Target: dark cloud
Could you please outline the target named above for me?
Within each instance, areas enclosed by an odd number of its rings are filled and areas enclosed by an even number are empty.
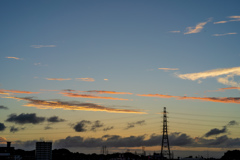
[[[0,131],[4,131],[6,127],[3,123],[0,123]]]
[[[52,127],[48,126],[47,126],[43,129],[47,130],[50,129],[54,129]]]
[[[203,136],[207,137],[217,135],[224,133],[228,132],[227,131],[227,129],[228,127],[238,125],[238,123],[234,120],[230,121],[227,125],[223,126],[223,128],[222,129],[218,129],[216,128],[212,129]]]
[[[239,123],[234,120],[230,121],[227,125],[227,126],[231,126],[238,125],[238,124]]]
[[[144,146],[148,147],[153,146],[161,146],[162,135],[153,134],[148,137],[147,135],[133,136],[123,137],[119,135],[105,135],[99,138],[89,138],[91,137],[86,138],[79,136],[72,136],[74,137],[69,136],[63,139],[56,140],[53,144],[53,148],[77,148],[81,147],[90,149],[90,148],[106,146],[109,147],[139,147]],[[196,147],[221,148],[240,148],[240,138],[230,138],[225,135],[220,137],[210,138],[203,138],[205,137],[197,138],[192,138],[188,135],[184,133],[174,132],[169,135],[170,146],[174,147],[175,146]],[[31,141],[15,141],[14,147],[24,149],[31,149],[35,147],[36,139]],[[0,139],[1,142],[1,136]]]
[[[45,118],[43,117],[37,117],[35,113],[33,113],[27,114],[23,113],[19,115],[13,114],[9,115],[8,118],[7,120],[6,118],[6,122],[13,122],[17,124],[21,124],[21,125],[29,123],[33,124],[37,124],[45,121]]]
[[[183,146],[190,145],[194,143],[194,141],[191,137],[184,133],[176,132],[173,133],[169,135],[169,139],[171,140],[170,144],[174,146]]]
[[[26,128],[20,128],[13,126],[10,127],[10,132],[14,133],[19,131],[20,130],[24,130]]]
[[[0,104],[0,109],[4,109],[7,110],[9,108],[1,105]]]
[[[203,136],[207,137],[215,135],[218,135],[224,133],[228,132],[227,131],[227,127],[225,126],[224,125],[222,129],[218,129],[216,128],[212,129]]]
[[[53,116],[49,118],[48,117],[47,121],[53,123],[62,122],[66,120],[60,118],[57,116]]]
[[[143,121],[140,121],[128,123],[127,127],[124,129],[129,129],[135,127],[137,125],[144,125],[145,124],[145,120],[141,120]]]
[[[71,125],[76,132],[82,132],[93,131],[95,132],[100,130],[101,127],[102,128],[103,128],[102,130],[101,128],[101,130],[106,131],[110,130],[114,128],[113,126],[110,127],[105,127],[104,122],[103,124],[100,120],[93,121],[83,120],[75,124],[73,124]],[[106,128],[104,128],[102,127],[104,127]]]
[[[95,121],[91,127],[91,131],[96,131],[97,128],[100,128],[104,126],[104,124],[99,121],[98,119],[97,121]]]
[[[75,125],[73,126],[75,127],[73,127],[76,132],[86,132],[87,131],[87,127],[90,123],[91,125],[91,121],[83,120],[79,122]]]
[[[107,127],[102,130],[105,131],[106,131],[114,129],[114,127],[112,125],[111,127]]]

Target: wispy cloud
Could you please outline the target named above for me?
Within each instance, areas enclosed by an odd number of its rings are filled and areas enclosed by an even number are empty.
[[[211,21],[211,18],[209,18],[208,21],[199,23],[194,27],[187,27],[186,31],[187,30],[188,31],[183,34],[188,34],[199,33],[207,23]]]
[[[231,33],[218,34],[213,34],[213,36],[221,36],[230,35],[234,35],[238,33],[235,32],[233,32]]]
[[[199,79],[205,79],[211,77],[215,77],[223,75],[233,74],[236,75],[240,75],[240,67],[235,67],[231,68],[223,68],[211,70],[206,71],[202,72],[195,73],[183,74],[178,74],[177,76],[182,79],[183,79],[194,80],[192,81]]]
[[[240,76],[240,67],[234,67],[232,68],[223,68],[211,70],[206,71],[202,72],[195,73],[183,74],[178,74],[177,76],[182,79],[186,79],[194,81],[200,79],[204,79],[208,78],[217,77],[217,81],[222,84],[227,85],[229,85],[235,87],[240,87],[240,83],[234,81],[234,76]],[[225,75],[225,77],[220,77],[218,76],[222,76]]]
[[[195,100],[208,101],[212,102],[227,103],[233,103],[240,104],[240,97],[195,97],[179,96],[166,95],[160,94],[137,94],[137,96],[151,97],[164,98],[174,98],[178,100]]]
[[[237,15],[233,16],[226,17],[231,19],[230,20],[222,21],[214,22],[214,24],[222,24],[235,21],[240,21],[240,16]]]
[[[38,94],[41,92],[36,92],[26,91],[14,90],[10,90],[0,89],[0,92],[7,93],[5,94],[13,93],[26,94]]]
[[[175,31],[168,31],[171,33],[180,33],[182,31],[177,30]]]
[[[21,60],[21,58],[15,57],[6,57],[4,58],[12,59]]]
[[[227,90],[232,90],[236,89],[240,90],[240,87],[228,87],[226,88],[221,88],[217,90],[209,90],[206,92],[219,92]]]
[[[71,78],[64,78],[66,79],[62,78],[45,78],[48,80],[53,80],[60,81],[71,80]]]
[[[104,79],[104,81],[108,81],[108,79]]]
[[[214,22],[214,24],[221,24],[229,22],[227,21],[217,21],[219,22]]]
[[[128,123],[126,128],[124,129],[128,129],[133,128],[137,125],[145,125],[145,120],[140,120],[142,121],[132,122]]]
[[[95,95],[81,94],[74,93],[64,92],[60,92],[60,94],[62,94],[67,97],[83,98],[89,98],[98,99],[102,99],[117,100],[129,100],[127,99],[120,98],[108,97],[94,96]]]
[[[51,47],[56,47],[56,45],[31,45],[32,48],[38,48]]]
[[[159,68],[157,69],[167,71],[180,70],[178,68]]]
[[[234,15],[236,16],[231,16],[227,17],[232,19],[229,21],[240,21],[240,16],[238,15]]]
[[[93,78],[74,78],[77,80],[83,81],[92,82],[96,80]]]
[[[35,66],[49,66],[47,64],[43,64],[39,62],[38,63],[34,63]]]
[[[10,97],[3,97],[5,98],[9,98],[19,100],[27,101],[28,103],[22,106],[33,107],[35,107],[39,109],[58,109],[71,110],[75,110],[94,111],[99,111],[117,113],[127,113],[142,114],[146,114],[146,113],[139,110],[120,109],[107,107],[105,106],[99,105],[92,103],[82,103],[74,101],[75,102],[69,101],[71,102],[55,101],[51,101],[35,99],[27,97],[26,98]]]

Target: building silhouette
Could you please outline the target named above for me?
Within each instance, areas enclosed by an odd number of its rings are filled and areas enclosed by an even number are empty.
[[[22,158],[18,155],[15,155],[15,151],[14,147],[11,147],[11,142],[7,142],[7,146],[5,147],[0,147],[0,160],[19,160]]]
[[[35,160],[52,160],[52,142],[36,142],[35,158]]]

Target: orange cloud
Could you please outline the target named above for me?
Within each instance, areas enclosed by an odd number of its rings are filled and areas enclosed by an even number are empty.
[[[74,79],[84,81],[91,82],[96,81],[93,79],[95,78],[76,78]]]
[[[167,71],[172,70],[180,70],[177,68],[159,68],[157,69]]]
[[[179,96],[164,95],[160,94],[141,94],[143,95],[138,94],[138,96],[152,97],[165,98],[174,98],[178,100],[186,100],[184,99],[193,100],[209,101],[213,102],[226,103],[235,103],[240,104],[240,97],[195,97]]]
[[[199,33],[207,23],[211,21],[211,17],[208,21],[199,23],[194,27],[187,27],[187,32],[183,33],[186,34]]]
[[[65,78],[67,79],[61,78],[45,78],[48,80],[55,80],[60,81],[71,80],[71,78]]]
[[[17,57],[4,57],[6,58],[19,60],[21,59]]]
[[[229,16],[229,18],[233,18],[229,21],[240,21],[240,16]]]
[[[80,94],[65,92],[60,92],[60,94],[64,94],[62,95],[69,97],[84,98],[88,98],[99,99],[103,99],[118,100],[127,100],[129,99],[117,98],[109,97],[105,97],[90,95],[84,94]]]
[[[1,90],[0,89],[0,94],[6,95],[10,95],[10,93],[7,93]]]
[[[5,92],[15,93],[26,94],[37,94],[41,92],[36,92],[26,91],[12,90],[10,90],[0,89],[0,95],[3,91],[3,93],[10,94]]]
[[[240,90],[240,87],[228,87],[226,88],[221,88],[217,90],[209,90],[206,92],[215,92],[227,90],[231,90],[236,89]]]
[[[28,103],[23,106],[31,107],[35,107],[39,109],[59,109],[70,110],[74,110],[93,111],[101,111],[105,112],[122,113],[127,113],[142,114],[146,114],[146,113],[139,110],[120,109],[112,108],[92,103],[80,103],[75,101],[73,102],[52,101],[40,100],[29,98],[8,97],[4,97],[13,99],[20,100],[28,101]]]
[[[101,94],[128,94],[132,95],[133,93],[126,92],[122,92],[108,91],[104,91],[96,90],[92,90],[90,91],[81,91],[84,92],[94,93]]]
[[[165,98],[176,98],[177,96],[166,95],[160,94],[137,94],[137,96],[151,97]]]
[[[60,91],[58,90],[52,90],[44,89],[40,89],[40,91]]]
[[[214,24],[221,24],[229,22],[227,21],[217,21],[219,22],[214,22]]]

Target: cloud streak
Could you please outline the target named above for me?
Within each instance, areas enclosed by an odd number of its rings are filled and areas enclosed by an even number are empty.
[[[126,92],[122,92],[110,91],[96,90],[92,90],[88,91],[79,91],[82,92],[94,93],[99,94],[127,94],[132,95],[133,93]]]
[[[96,80],[93,78],[74,78],[77,80],[90,82],[94,82]]]
[[[31,45],[32,48],[41,48],[52,47],[56,47],[56,45]]]
[[[213,36],[221,36],[230,35],[234,35],[238,33],[235,32],[233,32],[231,33],[218,34],[213,34]]]
[[[217,21],[219,22],[214,22],[214,24],[223,24],[229,22],[227,21]]]
[[[28,97],[24,98],[12,97],[6,97],[4,98],[9,98],[19,100],[27,101],[28,103],[23,106],[31,107],[35,107],[39,109],[58,109],[71,110],[75,110],[94,111],[110,112],[115,113],[127,113],[142,114],[146,114],[146,113],[139,110],[120,109],[112,108],[92,103],[82,103],[74,101],[75,102],[69,101],[71,102],[56,101],[52,101],[33,99]]]
[[[211,21],[211,18],[209,18],[209,20],[205,22],[198,23],[195,27],[187,27],[187,30],[186,28],[187,31],[183,34],[188,34],[199,33],[207,23]]]
[[[4,57],[10,59],[20,60],[20,58],[16,57]]]
[[[48,80],[53,80],[60,81],[71,80],[71,78],[64,78],[66,79],[62,78],[45,78]]]
[[[164,98],[174,98],[178,100],[197,100],[206,101],[222,103],[233,103],[240,104],[240,97],[195,97],[179,96],[175,96],[159,94],[137,94],[137,96],[151,97]]]
[[[6,92],[4,93],[8,92],[13,93],[26,94],[38,94],[41,92],[36,92],[26,91],[14,90],[10,90],[0,89],[0,92]]]
[[[80,94],[74,93],[64,92],[60,92],[60,94],[62,94],[67,97],[83,98],[87,98],[98,99],[102,99],[117,100],[129,100],[127,99],[120,98],[108,97],[104,97],[92,95],[86,94]]]
[[[211,77],[217,77],[223,75],[240,75],[240,67],[234,67],[232,68],[223,68],[211,70],[206,71],[202,72],[195,73],[183,74],[178,74],[177,76],[182,79],[186,79],[194,81],[200,79],[205,79]]]
[[[180,70],[178,68],[157,68],[160,70],[169,71]]]
[[[228,90],[236,90],[234,89],[240,90],[240,87],[227,87],[225,88],[221,88],[217,90],[209,90],[206,92],[216,92]]]

